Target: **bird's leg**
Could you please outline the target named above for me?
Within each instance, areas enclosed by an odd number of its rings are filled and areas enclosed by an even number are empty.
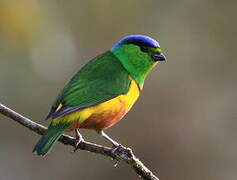
[[[114,156],[115,156],[117,150],[120,150],[118,149],[123,148],[123,146],[117,142],[115,141],[111,138],[103,131],[99,131],[98,133],[112,143],[114,148],[111,150],[113,151],[111,151]],[[117,167],[119,160],[116,160],[115,158],[115,162],[114,167]]]
[[[112,143],[115,148],[119,147],[121,145],[115,141],[111,138],[103,131],[99,131],[98,133]]]
[[[82,142],[84,142],[84,140],[78,129],[75,129],[76,145],[75,143],[74,153],[78,148],[78,145]]]

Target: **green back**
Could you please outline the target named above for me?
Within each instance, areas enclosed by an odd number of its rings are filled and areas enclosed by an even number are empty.
[[[98,56],[85,65],[80,71],[76,73],[70,81],[59,94],[54,103],[49,113],[46,118],[47,119],[51,117],[54,118],[73,112],[77,110],[89,107],[106,101],[122,94],[126,94],[128,91],[130,83],[129,74],[117,58],[111,51],[108,51]],[[60,103],[64,106],[56,112],[55,112]]]

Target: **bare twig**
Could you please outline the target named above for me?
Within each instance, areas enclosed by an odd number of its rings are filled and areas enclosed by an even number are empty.
[[[114,159],[118,161],[120,161],[120,160],[125,162],[132,167],[135,172],[141,177],[146,180],[159,180],[138,158],[136,158],[131,149],[126,147],[121,146],[117,149],[114,152],[114,149],[107,147],[95,144],[88,142],[81,142],[78,147],[79,149],[88,151],[103,155]],[[47,130],[47,128],[29,119],[14,111],[7,107],[2,104],[0,104],[0,113],[8,117],[22,125],[35,132],[41,135]],[[66,135],[62,135],[59,140],[59,141],[65,145],[69,145],[74,146],[76,141],[73,137]]]

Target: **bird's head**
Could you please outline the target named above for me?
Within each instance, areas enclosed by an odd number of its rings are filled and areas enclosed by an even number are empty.
[[[137,82],[139,85],[141,89],[142,87],[145,79],[147,75],[156,64],[160,61],[165,61],[166,59],[165,55],[163,54],[159,44],[157,41],[147,36],[141,35],[130,35],[125,37],[118,42],[113,46],[111,50],[115,55],[121,62],[125,68]]]

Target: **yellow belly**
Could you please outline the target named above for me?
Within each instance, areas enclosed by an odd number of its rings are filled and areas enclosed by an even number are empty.
[[[86,108],[55,119],[53,119],[53,123],[66,122],[70,122],[73,124],[68,128],[68,132],[77,128],[81,128],[94,129],[98,131],[105,129],[111,126],[117,122],[129,111],[136,101],[139,96],[140,92],[140,91],[136,82],[132,78],[130,87],[128,93],[117,97],[97,105]]]

